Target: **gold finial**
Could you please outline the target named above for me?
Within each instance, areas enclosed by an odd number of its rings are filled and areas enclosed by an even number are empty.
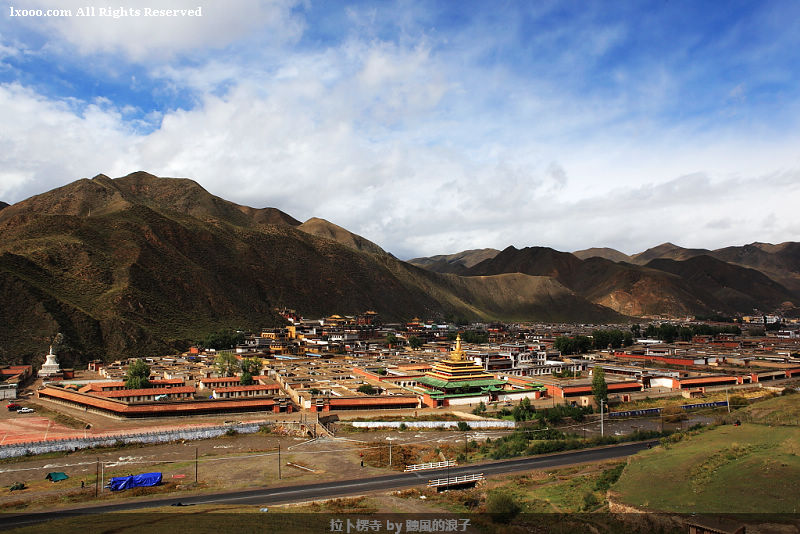
[[[451,360],[456,361],[460,361],[464,360],[464,355],[462,350],[461,343],[460,333],[458,333],[457,336],[455,349],[451,353]]]

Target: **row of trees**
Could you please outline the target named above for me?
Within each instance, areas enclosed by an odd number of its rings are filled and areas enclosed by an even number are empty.
[[[257,358],[245,358],[238,360],[234,354],[228,351],[223,351],[218,353],[214,363],[218,374],[224,377],[230,377],[234,376],[241,371],[240,382],[241,385],[249,385],[253,384],[253,376],[260,373],[262,366],[261,360]]]
[[[554,344],[555,349],[566,355],[585,353],[593,349],[598,350],[603,350],[609,347],[616,349],[625,346],[631,346],[634,340],[632,331],[623,331],[618,329],[600,330],[593,330],[591,337],[582,335],[572,337],[562,336],[557,337]]]
[[[593,330],[591,337],[580,335],[572,337],[562,336],[556,338],[554,345],[555,349],[566,355],[585,353],[593,349],[598,350],[603,350],[609,347],[614,349],[633,345],[634,338],[644,334],[646,338],[657,339],[670,343],[677,340],[684,341],[690,341],[696,335],[708,335],[715,336],[721,334],[741,334],[741,330],[737,325],[716,326],[701,324],[685,326],[678,326],[667,323],[659,325],[649,324],[643,332],[639,324],[633,325],[629,332],[617,329],[599,330]]]
[[[245,339],[244,333],[227,330],[221,330],[223,331],[213,332],[208,334],[197,343],[206,349],[221,350],[233,349],[238,345],[244,343]]]
[[[690,341],[696,335],[709,335],[713,336],[721,334],[733,334],[737,335],[741,334],[741,329],[737,326],[733,325],[719,326],[714,326],[703,324],[684,326],[678,326],[671,324],[665,323],[657,326],[653,324],[648,325],[644,333],[646,337],[654,339],[659,339],[667,343],[671,343],[677,340],[684,341]]]

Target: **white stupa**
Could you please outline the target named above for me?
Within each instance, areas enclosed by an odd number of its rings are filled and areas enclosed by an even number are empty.
[[[46,355],[46,362],[42,366],[38,373],[38,377],[49,377],[60,374],[61,372],[60,366],[56,359],[56,355],[54,354],[52,345],[51,344],[49,354]]]

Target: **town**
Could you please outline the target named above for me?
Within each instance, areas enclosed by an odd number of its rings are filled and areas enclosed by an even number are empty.
[[[38,375],[35,398],[52,404],[88,410],[111,417],[132,418],[242,412],[294,413],[436,408],[463,410],[485,405],[514,403],[526,398],[538,405],[565,404],[599,408],[592,395],[592,376],[601,368],[607,385],[609,407],[646,397],[676,395],[701,398],[708,391],[769,383],[800,376],[800,323],[773,316],[743,317],[739,323],[667,322],[633,325],[468,324],[459,326],[415,319],[404,324],[382,324],[376,313],[368,311],[361,315],[304,319],[288,309],[282,311],[288,326],[254,333],[231,332],[229,347],[194,347],[181,354],[146,357],[148,388],[130,388],[130,365],[137,360],[89,363],[87,370],[60,369],[52,351]],[[0,370],[6,379],[1,386],[4,398],[17,397],[16,388],[35,376],[30,366],[14,366]]]

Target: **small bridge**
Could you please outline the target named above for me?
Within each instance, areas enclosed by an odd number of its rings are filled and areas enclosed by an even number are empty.
[[[454,487],[476,484],[478,481],[485,480],[484,473],[477,473],[479,474],[474,474],[436,479],[429,480],[428,487],[434,487],[438,490],[443,488],[447,489]]]

